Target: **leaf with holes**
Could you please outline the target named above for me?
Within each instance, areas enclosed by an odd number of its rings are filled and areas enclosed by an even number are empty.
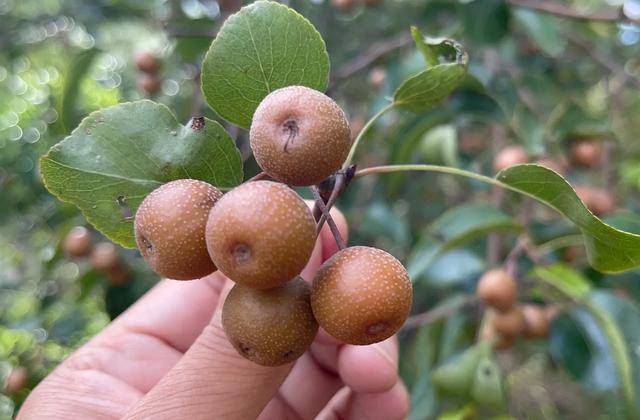
[[[188,126],[180,125],[173,114],[164,106],[148,100],[117,105],[92,113],[65,139],[51,148],[47,154],[41,158],[40,167],[46,188],[62,200],[75,204],[92,224],[112,240],[126,247],[135,247],[133,228],[133,216],[138,206],[147,194],[164,183],[175,179],[188,178],[203,180],[221,188],[229,188],[241,183],[243,175],[241,158],[234,142],[220,125],[216,122],[202,118],[193,119]]]
[[[291,85],[303,85],[323,92],[327,87],[329,71],[329,61],[324,41],[320,35],[310,22],[298,13],[284,5],[270,1],[257,1],[228,18],[211,45],[202,65],[202,90],[207,102],[220,116],[233,123],[245,128],[249,128],[254,111],[267,94],[277,89]]]
[[[430,39],[423,36],[416,28],[412,28],[412,34],[417,47],[421,52],[427,63],[427,69],[411,77],[402,83],[395,93],[393,101],[395,106],[417,112],[423,112],[437,105],[453,92],[463,81],[467,70],[468,56],[460,44],[452,40],[446,39]]]

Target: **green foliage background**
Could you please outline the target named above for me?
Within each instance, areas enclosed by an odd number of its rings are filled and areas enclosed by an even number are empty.
[[[380,2],[379,6],[340,12],[325,2],[295,0],[288,4],[312,22],[324,38],[331,63],[328,91],[346,110],[353,124],[375,115],[408,77],[424,70],[424,56],[413,44],[409,29],[412,24],[431,37],[450,37],[463,44],[469,54],[468,79],[441,106],[419,113],[393,111],[385,114],[363,141],[355,160],[361,167],[397,163],[444,164],[492,176],[492,157],[508,144],[523,144],[532,156],[563,160],[572,139],[588,136],[606,140],[607,158],[601,168],[571,170],[566,175],[572,185],[597,185],[615,193],[619,209],[605,221],[624,230],[640,233],[638,214],[640,159],[637,137],[640,127],[640,27],[629,22],[599,22],[565,19],[519,7],[502,0],[448,1],[413,0]],[[87,223],[75,207],[58,201],[45,190],[38,172],[37,159],[76,127],[81,118],[100,108],[144,98],[136,86],[137,71],[131,58],[138,51],[152,51],[162,57],[162,91],[153,98],[173,111],[179,124],[186,125],[191,117],[203,115],[224,125],[239,146],[247,178],[259,172],[249,151],[247,133],[218,118],[206,105],[199,88],[200,65],[215,33],[228,15],[214,1],[52,0],[0,0],[0,329],[0,381],[16,366],[25,366],[30,374],[29,387],[11,396],[0,395],[0,417],[10,418],[33,386],[75,348],[95,334],[157,281],[134,250],[121,251],[136,280],[124,286],[112,286],[84,260],[70,260],[61,250],[61,241],[73,226]],[[338,203],[350,221],[352,243],[379,246],[406,262],[415,285],[415,314],[471,295],[482,271],[503,261],[525,233],[544,258],[540,268],[524,255],[518,259],[523,299],[559,303],[568,309],[554,323],[549,341],[518,341],[513,349],[496,356],[508,386],[509,414],[519,418],[595,417],[597,413],[621,417],[640,401],[640,367],[637,326],[640,273],[636,270],[617,275],[599,273],[588,266],[578,229],[554,212],[508,192],[498,201],[489,185],[446,175],[407,173],[363,178],[354,183]],[[444,413],[461,418],[465,413],[500,414],[501,410],[477,407],[470,400],[437,392],[431,380],[432,372],[474,344],[481,313],[474,305],[454,312],[443,320],[402,333],[401,371],[413,397],[412,418],[433,418]],[[370,86],[370,69],[383,69],[387,75],[379,89]],[[598,9],[599,2],[576,0],[564,2],[577,10]],[[566,265],[566,250],[578,244],[578,257]],[[488,243],[499,239],[498,256],[490,255]],[[480,138],[479,147],[467,147],[470,133]],[[620,366],[620,350],[628,365]],[[105,240],[97,231],[95,241]]]

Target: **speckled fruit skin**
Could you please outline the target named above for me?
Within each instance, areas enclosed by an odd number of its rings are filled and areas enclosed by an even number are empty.
[[[310,304],[310,287],[300,276],[279,287],[265,290],[253,289],[237,284],[233,287],[225,301],[222,312],[222,323],[228,339],[240,355],[258,364],[268,366],[276,366],[291,362],[301,356],[309,347],[313,341],[318,329],[318,324],[313,315]]]
[[[272,177],[289,185],[302,186],[318,184],[340,168],[347,157],[351,143],[351,133],[347,119],[343,111],[332,99],[320,92],[303,86],[290,86],[273,91],[260,103],[254,114],[250,130],[250,142],[256,161],[265,172]]]
[[[382,250],[370,247],[355,246],[341,250],[324,263],[317,273],[312,286],[311,304],[318,323],[331,335],[345,343],[363,345],[379,342],[391,336],[402,326],[410,311],[412,303],[412,285],[406,270],[396,258]]]
[[[503,149],[495,156],[493,164],[494,170],[498,172],[511,166],[519,164],[524,164],[529,162],[530,158],[526,151],[523,147],[519,146],[510,146]]]
[[[63,248],[66,253],[73,257],[79,257],[87,255],[91,252],[92,246],[92,240],[90,231],[82,226],[77,226],[68,233],[63,242]]]
[[[503,312],[499,311],[495,311],[492,320],[494,326],[497,332],[503,335],[510,336],[516,336],[522,334],[525,328],[525,321],[521,309],[515,305],[514,307],[507,311]]]
[[[524,333],[527,338],[544,338],[548,336],[549,332],[549,319],[548,321],[545,308],[536,305],[528,304],[522,306],[522,313],[525,323]]]
[[[311,256],[316,238],[315,221],[308,207],[295,191],[283,184],[270,181],[253,181],[241,185],[226,194],[211,211],[206,228],[206,241],[211,258],[219,269],[233,281],[248,287],[262,289],[276,287],[300,274]]]
[[[486,272],[480,279],[477,286],[477,294],[484,303],[501,311],[506,311],[512,308],[516,302],[517,294],[517,284],[514,278],[504,270],[498,268]]]
[[[222,195],[218,189],[205,182],[191,179],[182,179],[167,183],[150,193],[141,204],[136,213],[135,220],[135,235],[137,244],[143,257],[154,271],[161,276],[178,280],[189,280],[206,276],[217,269],[211,260],[207,251],[205,239],[205,229],[209,212]]]

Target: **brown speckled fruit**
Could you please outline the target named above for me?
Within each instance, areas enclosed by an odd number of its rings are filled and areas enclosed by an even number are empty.
[[[258,364],[268,366],[276,366],[291,362],[301,356],[309,347],[314,339],[318,329],[318,324],[313,315],[310,304],[310,287],[300,276],[279,287],[263,290],[249,288],[236,284],[230,292],[223,306],[222,323],[229,341],[242,356]]]
[[[522,306],[522,313],[525,323],[525,328],[524,333],[527,338],[543,338],[547,336],[549,332],[549,323],[544,308],[537,305],[527,304]]]
[[[206,241],[210,256],[218,268],[233,281],[248,287],[262,289],[276,287],[298,275],[306,265],[312,253],[316,237],[315,221],[308,207],[295,191],[283,184],[270,181],[253,181],[241,185],[226,194],[211,211],[206,228]]]
[[[147,51],[143,51],[136,54],[134,58],[135,64],[138,69],[143,72],[150,73],[155,73],[159,70],[160,64],[160,60],[152,53]]]
[[[512,308],[516,302],[517,292],[517,284],[514,278],[502,269],[498,268],[486,272],[480,279],[477,286],[477,294],[484,303],[501,311],[506,311]]]
[[[587,186],[579,186],[575,188],[575,192],[583,202],[587,208],[597,216],[600,216],[608,214],[614,211],[616,204],[614,196],[610,192],[605,189]]]
[[[320,92],[303,86],[288,86],[274,91],[264,98],[255,111],[250,130],[250,142],[256,161],[265,172],[273,178],[290,185],[301,186],[318,184],[341,167],[348,154],[351,143],[351,136],[349,124],[343,111],[332,99]]]
[[[522,334],[525,328],[525,320],[521,310],[517,305],[506,312],[494,311],[492,318],[492,321],[496,331],[502,335],[510,336],[514,336]]]
[[[406,270],[398,260],[386,252],[372,247],[355,246],[339,251],[321,266],[313,282],[311,302],[314,314],[319,323],[329,334],[346,343],[364,345],[381,341],[391,336],[402,326],[410,311],[412,303],[412,285]]]
[[[205,182],[191,179],[182,179],[167,183],[150,193],[141,204],[136,213],[135,220],[135,235],[138,248],[147,262],[155,272],[162,276],[179,280],[187,280],[199,278],[209,274],[217,269],[208,255],[205,239],[205,229],[209,212],[222,195],[218,189]]]
[[[103,271],[108,271],[114,268],[120,264],[120,256],[116,246],[109,242],[101,242],[96,245],[91,255],[91,264],[96,270]]]
[[[92,240],[90,231],[82,226],[77,226],[68,233],[63,242],[63,250],[69,255],[73,257],[78,257],[85,256],[91,252],[92,246]]]
[[[577,166],[590,167],[596,167],[602,163],[604,152],[603,142],[598,140],[580,140],[574,142],[571,146],[570,154],[571,162]]]
[[[495,156],[493,164],[494,170],[498,172],[511,166],[519,164],[524,164],[529,162],[530,158],[526,151],[523,147],[519,146],[511,146],[503,149]]]

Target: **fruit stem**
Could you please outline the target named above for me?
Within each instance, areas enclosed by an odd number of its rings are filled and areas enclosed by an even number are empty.
[[[340,251],[346,247],[346,246],[337,226],[325,204],[323,200],[317,187],[313,186],[310,188],[316,202],[315,204],[318,206],[326,220],[334,237],[336,243]],[[319,229],[317,231],[319,234]]]
[[[430,324],[439,320],[450,316],[465,307],[474,305],[479,302],[479,298],[474,295],[469,295],[449,304],[440,306],[425,312],[411,316],[405,322],[402,328],[404,331],[417,328],[424,325]]]
[[[327,213],[328,214],[335,203],[339,195],[342,191],[343,187],[345,183],[345,174],[341,172],[336,174],[335,184],[330,196],[326,203]],[[322,212],[317,225],[317,230],[319,233],[322,227],[327,219],[324,212]]]
[[[357,148],[361,140],[371,127],[381,116],[394,107],[394,103],[392,102],[384,107],[380,110],[366,123],[362,129],[358,134],[354,140],[348,155],[343,165],[342,169],[345,170],[350,166],[355,154]]]

